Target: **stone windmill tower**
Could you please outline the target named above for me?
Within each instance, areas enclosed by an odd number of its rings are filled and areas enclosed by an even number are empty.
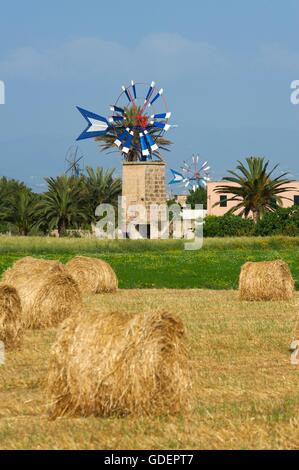
[[[123,168],[123,216],[128,225],[135,216],[134,211],[130,210],[131,206],[142,205],[144,209],[139,217],[138,225],[149,227],[150,206],[166,204],[166,166],[161,157],[160,152],[172,143],[165,138],[165,133],[172,127],[169,123],[170,116],[164,95],[164,90],[156,88],[154,81],[150,85],[132,82],[128,87],[123,86],[122,91],[115,104],[110,109],[112,114],[108,119],[85,110],[78,108],[88,123],[87,129],[82,133],[78,139],[95,138],[100,142],[104,151],[117,147],[124,157]]]

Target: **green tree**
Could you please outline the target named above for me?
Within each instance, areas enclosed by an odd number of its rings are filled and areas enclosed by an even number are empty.
[[[11,205],[12,210],[11,214],[8,219],[12,224],[13,226],[17,228],[19,234],[23,236],[27,236],[29,234],[36,224],[35,209],[37,199],[36,195],[26,189],[22,189],[16,196]]]
[[[34,205],[36,200],[36,196],[24,183],[3,177],[0,180],[0,218],[1,226],[7,230],[15,229],[20,235],[28,235],[35,223],[34,210]]]
[[[42,196],[41,200],[37,206],[37,211],[40,225],[47,223],[50,230],[57,229],[60,235],[63,235],[69,228],[74,227],[79,228],[87,219],[86,210],[86,206],[82,197],[82,179],[80,178],[68,177],[66,175],[53,178],[44,178],[48,185],[48,191]]]
[[[133,106],[125,108],[126,119],[120,123],[115,123],[114,126],[120,126],[123,130],[126,128],[132,128],[139,125],[138,120],[138,115],[140,115],[142,110],[140,106],[136,108]],[[103,136],[97,137],[96,141],[100,142],[100,146],[102,151],[111,151],[114,147],[116,150],[115,141],[117,138],[115,132],[112,128]],[[128,154],[124,154],[126,161],[131,162],[141,160],[142,156],[139,150],[140,149],[139,140],[139,132],[134,132],[133,144]],[[169,151],[169,147],[173,144],[171,141],[160,135],[161,130],[157,128],[151,128],[150,133],[161,150]],[[156,157],[160,160],[162,160],[159,150],[152,153]],[[150,119],[150,116],[147,116],[147,119]]]
[[[216,189],[217,193],[228,195],[228,200],[236,203],[233,208],[228,211],[228,214],[236,213],[247,218],[251,215],[256,224],[265,214],[265,213],[275,211],[277,207],[282,205],[283,199],[289,199],[282,195],[295,188],[288,186],[292,182],[287,177],[287,173],[275,176],[278,165],[274,166],[271,170],[267,170],[270,162],[258,157],[251,157],[246,159],[246,164],[239,161],[236,171],[229,171],[229,176],[223,178],[223,182],[234,183],[219,185]],[[219,201],[216,205],[220,205]]]
[[[198,187],[195,191],[191,190],[188,196],[187,200],[187,204],[191,205],[192,209],[194,209],[196,205],[202,205],[205,210],[207,209],[207,189],[203,187]]]
[[[103,204],[110,204],[116,207],[118,202],[118,198],[121,194],[122,186],[121,179],[117,177],[113,177],[115,169],[108,170],[98,167],[95,169],[88,167],[86,169],[86,174],[83,178],[83,182],[82,197],[84,198],[87,208],[87,214],[90,221],[95,221],[95,211],[98,205]]]

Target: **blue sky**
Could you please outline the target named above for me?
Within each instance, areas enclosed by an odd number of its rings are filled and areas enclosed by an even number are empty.
[[[67,0],[44,2],[33,0],[19,1],[1,2],[0,21],[0,79],[6,83],[6,104],[0,107],[0,174],[24,180],[36,189],[40,188],[44,176],[62,174],[65,168],[65,154],[82,130],[84,123],[74,106],[79,105],[103,115],[108,112],[109,106],[119,94],[121,85],[129,83],[131,79],[144,82],[155,81],[164,88],[169,107],[173,114],[173,121],[180,126],[170,131],[169,136],[174,142],[172,152],[165,155],[169,168],[178,168],[182,160],[190,158],[193,153],[198,153],[211,163],[214,179],[219,179],[241,159],[250,155],[264,156],[299,178],[299,107],[290,104],[290,83],[299,77],[299,2],[295,0],[250,0],[188,0],[184,2],[163,1],[158,3],[134,1],[124,2],[116,0],[112,2]],[[87,165],[122,168],[120,156],[101,154],[93,141],[80,144]]]

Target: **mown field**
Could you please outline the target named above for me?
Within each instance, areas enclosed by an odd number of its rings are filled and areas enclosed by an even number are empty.
[[[4,366],[0,366],[0,449],[7,449],[238,449],[298,449],[299,443],[299,369],[290,365],[290,354],[288,349],[298,312],[299,293],[292,303],[252,303],[240,302],[235,291],[193,290],[122,290],[112,295],[102,295],[86,298],[86,303],[112,311],[116,308],[133,313],[163,308],[180,315],[186,326],[193,366],[193,407],[191,413],[174,417],[114,418],[103,419],[94,417],[73,419],[63,418],[53,422],[47,419],[47,400],[44,387],[50,347],[55,338],[56,330],[26,332],[24,347],[19,352],[9,353]]]
[[[30,238],[18,238],[0,237],[0,274],[16,260],[29,255],[60,260],[64,263],[77,254],[98,257],[108,261],[116,271],[120,282],[120,287],[124,289],[145,288],[166,288],[189,289],[199,288],[214,289],[236,289],[238,285],[238,279],[241,266],[247,261],[272,260],[281,258],[289,263],[298,290],[299,288],[299,238],[276,237],[268,238],[251,238],[209,239],[205,240],[203,249],[198,251],[185,251],[183,242],[177,241],[101,241],[74,239]]]

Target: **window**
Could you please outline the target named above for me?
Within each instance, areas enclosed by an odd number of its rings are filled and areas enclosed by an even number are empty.
[[[225,208],[227,207],[227,196],[225,195],[220,195],[220,207]]]
[[[299,206],[299,195],[295,195],[294,198],[294,204],[295,206]]]

